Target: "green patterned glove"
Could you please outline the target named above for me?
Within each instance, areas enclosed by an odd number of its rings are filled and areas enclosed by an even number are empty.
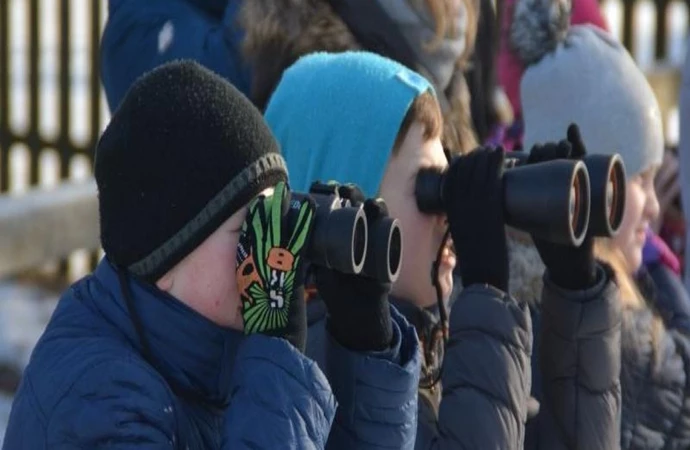
[[[293,199],[285,183],[281,182],[275,188],[273,195],[258,197],[250,203],[239,241],[237,257],[237,281],[242,300],[242,310],[245,334],[262,333],[287,339],[303,353],[306,342],[306,307],[303,289],[304,277],[304,253],[315,218],[315,206],[310,197]]]

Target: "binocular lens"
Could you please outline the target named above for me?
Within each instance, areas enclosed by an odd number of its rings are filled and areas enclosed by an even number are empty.
[[[574,187],[570,189],[569,209],[569,213],[571,225],[573,228],[577,224],[575,223],[576,213],[578,206],[577,192]]]
[[[614,184],[610,180],[607,184],[606,193],[606,215],[609,219],[610,222],[613,219],[614,203]]]
[[[353,251],[352,255],[353,259],[354,267],[361,267],[363,266],[366,253],[367,243],[367,225],[365,216],[358,216],[355,225],[355,229],[352,238],[353,239],[352,246]]]
[[[369,228],[368,246],[366,250],[366,260],[361,274],[379,280],[383,282],[392,283],[398,278],[402,254],[402,232],[398,220],[390,217],[381,217],[373,222],[367,224]]]
[[[402,258],[402,237],[399,226],[392,230],[389,246],[389,253],[388,255],[389,261],[388,265],[391,276],[391,283],[397,279],[400,272],[400,265]]]
[[[396,228],[391,236],[390,248],[390,252],[388,255],[388,264],[391,269],[391,272],[396,275],[396,279],[400,271],[400,262],[402,259],[402,236],[400,233],[400,229]]]
[[[620,227],[623,217],[626,193],[626,187],[625,183],[626,177],[622,160],[618,154],[612,155],[592,155],[585,157],[584,161],[590,174],[590,178],[592,182],[592,206],[590,224],[591,235],[601,237],[611,237],[615,235]]]
[[[575,175],[571,189],[571,202],[573,206],[573,210],[571,220],[571,228],[576,241],[580,241],[580,236],[583,240],[588,229],[589,221],[589,212],[584,210],[589,210],[590,181],[586,168],[582,166],[582,170],[576,170]]]

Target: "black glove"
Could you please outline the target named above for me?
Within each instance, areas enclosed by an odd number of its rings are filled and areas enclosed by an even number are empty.
[[[317,290],[327,307],[329,315],[327,321],[328,330],[335,340],[348,349],[355,351],[380,351],[390,347],[393,335],[388,296],[391,287],[389,283],[383,283],[375,279],[360,275],[346,274],[317,265],[315,271]],[[364,196],[359,189],[352,185],[340,186],[339,192],[341,197],[349,199],[354,207],[363,204],[369,226],[379,218],[389,215],[385,204],[381,199],[364,201]]]
[[[577,290],[585,289],[592,286],[596,283],[596,265],[594,255],[594,240],[588,234],[580,247],[553,243],[533,236],[533,239],[541,258],[548,270],[548,276],[554,284],[564,289]],[[558,143],[548,143],[544,145],[535,145],[532,149],[528,158],[528,164],[542,162],[557,159],[582,159],[586,154],[586,149],[582,141],[577,125],[571,124],[567,131],[567,140],[563,140]]]
[[[480,148],[465,156],[459,156],[451,161],[444,187],[444,195],[451,234],[458,257],[458,268],[464,287],[475,283],[488,284],[507,292],[508,284],[508,257],[504,224],[503,201],[503,183],[502,178],[505,155],[501,147],[497,149]]]
[[[273,195],[267,197],[262,195],[250,203],[239,241],[237,257],[238,268],[236,272],[238,287],[242,300],[242,311],[245,334],[260,333],[285,338],[301,351],[305,350],[307,324],[305,299],[303,287],[305,275],[303,255],[314,222],[315,204],[308,196],[305,200],[291,201],[291,195],[282,181],[275,188]]]

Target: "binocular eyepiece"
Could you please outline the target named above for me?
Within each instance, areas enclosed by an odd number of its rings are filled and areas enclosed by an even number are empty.
[[[315,220],[311,237],[305,250],[305,257],[313,264],[329,268],[348,274],[360,274],[388,283],[394,282],[399,276],[402,257],[402,233],[398,220],[385,216],[369,224],[362,204],[354,207],[350,200],[339,195],[336,185],[324,185],[316,182],[308,194],[292,193],[296,198],[310,196],[316,204]]]
[[[605,237],[613,237],[618,232],[623,218],[626,199],[626,172],[620,155],[614,154],[613,156],[601,155],[590,155],[585,157],[584,161],[590,176],[592,195],[589,229],[592,236]]]
[[[503,177],[504,216],[506,224],[548,241],[576,246],[580,246],[588,232],[591,236],[612,237],[617,232],[622,221],[625,199],[625,173],[623,164],[619,155],[608,156],[600,155],[587,156],[581,161],[562,159],[530,164],[525,164],[528,156],[518,152],[507,155]],[[447,200],[444,196],[446,179],[445,172],[435,169],[422,169],[417,176],[415,193],[418,207],[422,212],[436,214],[446,211]]]

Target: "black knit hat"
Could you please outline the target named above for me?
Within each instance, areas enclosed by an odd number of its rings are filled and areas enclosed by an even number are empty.
[[[161,66],[138,79],[130,89],[101,137],[96,150],[95,173],[99,194],[101,242],[107,257],[115,264],[126,267],[134,275],[151,282],[156,281],[198,246],[226,220],[263,190],[287,179],[287,171],[276,142],[260,113],[243,94],[222,78],[194,62],[178,61]]]

